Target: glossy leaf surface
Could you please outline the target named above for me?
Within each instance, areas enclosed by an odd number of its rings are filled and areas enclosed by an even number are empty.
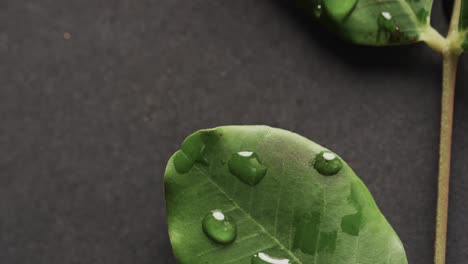
[[[350,168],[339,156],[303,137],[288,131],[262,126],[229,126],[196,132],[187,138],[178,152],[169,160],[165,175],[165,191],[170,239],[179,264],[238,264],[263,263],[330,264],[408,264],[401,241],[379,210],[366,187]],[[240,162],[236,161],[234,166],[247,166],[245,170],[233,170],[229,161],[239,155],[247,158]],[[254,177],[256,181],[250,181],[244,177]],[[316,168],[327,172],[323,176]],[[207,214],[211,222],[206,222]]]
[[[410,44],[416,42],[421,41],[424,33],[429,25],[430,16],[432,5],[432,0],[296,0],[300,5],[301,8],[305,10],[333,32],[338,34],[354,43],[377,46]]]

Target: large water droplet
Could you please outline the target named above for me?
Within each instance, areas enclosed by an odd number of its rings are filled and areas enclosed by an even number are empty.
[[[253,186],[259,183],[263,179],[268,169],[264,166],[256,153],[248,151],[241,151],[243,152],[234,153],[231,157],[228,163],[229,170],[233,174],[238,178],[245,183]]]
[[[336,21],[341,22],[345,20],[352,12],[356,6],[358,2],[358,0],[323,0],[323,6],[327,13],[329,17]]]
[[[265,253],[261,252],[259,252],[252,257],[251,264],[266,264],[264,263],[271,264],[288,264],[291,262],[287,259],[284,259],[274,258],[270,256]]]
[[[331,176],[336,174],[342,169],[343,165],[340,159],[333,153],[329,151],[323,151],[317,155],[314,161],[314,168],[321,174],[327,176]]]
[[[237,234],[237,227],[235,222],[231,220],[229,216],[225,215],[221,210],[214,210],[206,215],[203,221],[202,225],[204,233],[211,239],[216,242],[222,244],[229,244],[235,241]]]

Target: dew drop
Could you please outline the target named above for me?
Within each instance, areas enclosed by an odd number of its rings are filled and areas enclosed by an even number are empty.
[[[259,252],[253,256],[251,260],[251,264],[266,264],[264,263],[271,264],[290,264],[290,262],[288,259],[284,259],[274,258],[270,256],[265,253],[261,252]]]
[[[340,22],[344,21],[354,10],[358,2],[358,0],[323,0],[323,6],[329,16],[334,20]]]
[[[321,174],[325,176],[331,176],[336,174],[342,169],[343,165],[341,161],[336,154],[333,153],[329,151],[321,151],[316,157],[314,161],[314,168]]]
[[[243,182],[252,186],[258,184],[264,177],[268,169],[264,166],[256,153],[249,151],[242,151],[233,154],[229,160],[228,165],[230,172]]]
[[[206,215],[203,220],[202,225],[205,235],[215,242],[222,244],[229,244],[235,241],[237,234],[237,227],[235,223],[230,218],[230,217],[225,214],[220,210],[214,210]]]

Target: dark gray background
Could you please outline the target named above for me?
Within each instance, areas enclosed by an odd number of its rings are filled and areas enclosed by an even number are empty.
[[[229,124],[265,124],[292,130],[334,150],[345,158],[370,188],[382,210],[402,238],[411,264],[431,264],[434,228],[440,87],[440,57],[422,44],[409,47],[379,48],[359,47],[343,43],[305,20],[278,1],[268,0],[88,0],[75,1],[54,0],[1,0],[0,8],[0,264],[133,263],[174,263],[166,230],[162,183],[165,163],[186,136],[197,129]],[[468,259],[467,208],[468,104],[466,59],[462,59],[459,73],[456,105],[448,264],[466,264]],[[440,1],[435,1],[434,25],[444,33],[448,25],[442,15]],[[64,40],[64,32],[71,33],[71,39]]]

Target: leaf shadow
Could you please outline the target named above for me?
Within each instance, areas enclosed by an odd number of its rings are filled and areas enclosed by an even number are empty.
[[[431,50],[423,43],[418,43],[411,45],[378,47],[352,44],[328,31],[321,25],[315,22],[304,12],[295,6],[293,1],[271,0],[274,4],[285,13],[290,16],[293,20],[323,52],[326,52],[342,61],[350,65],[357,70],[377,72],[381,72],[385,74],[395,73],[410,74],[421,74],[428,78],[429,74],[436,81],[440,81],[441,61],[441,56]],[[431,74],[436,72],[438,74]]]

